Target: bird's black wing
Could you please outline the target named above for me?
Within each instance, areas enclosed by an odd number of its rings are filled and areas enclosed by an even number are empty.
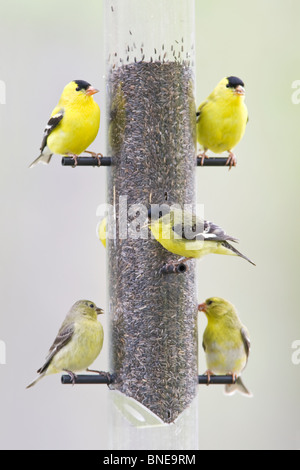
[[[53,358],[57,353],[59,351],[72,339],[74,332],[74,323],[70,323],[72,324],[69,324],[65,327],[61,329],[55,339],[55,340],[50,348],[49,353],[44,364],[37,372],[39,373],[43,373],[49,366]]]
[[[221,242],[227,240],[233,241],[235,242],[239,240],[228,235],[223,229],[217,225],[211,222],[206,220],[202,221],[193,216],[192,220],[184,223],[177,224],[172,227],[173,231],[183,239],[191,240],[195,240],[212,241]]]
[[[198,123],[200,120],[201,116],[201,112],[203,108],[208,102],[206,99],[204,102],[202,102],[198,109],[198,111],[196,113],[196,122]]]
[[[62,108],[61,110],[50,118],[45,128],[41,145],[40,149],[42,153],[47,144],[47,139],[51,132],[55,129],[62,119],[64,114],[64,110]]]
[[[205,240],[218,241],[223,241],[228,240],[236,242],[238,241],[237,239],[229,235],[219,226],[209,221],[204,221],[204,238]]]

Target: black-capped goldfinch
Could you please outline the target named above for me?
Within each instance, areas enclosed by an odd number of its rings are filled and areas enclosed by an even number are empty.
[[[163,205],[166,211],[156,211],[151,209],[148,211],[149,227],[154,237],[164,248],[173,253],[184,257],[183,261],[192,258],[199,258],[212,253],[227,255],[233,255],[241,257],[254,265],[252,261],[232,246],[229,242],[237,242],[238,240],[230,236],[219,226],[211,222],[201,219],[188,211],[173,207],[167,207]]]
[[[239,77],[230,76],[222,79],[205,101],[200,104],[197,114],[197,137],[199,144],[205,149],[198,155],[202,157],[202,165],[205,158],[209,158],[206,153],[208,149],[217,154],[227,151],[229,155],[227,162],[231,167],[236,165],[237,160],[232,150],[243,137],[248,119],[248,112],[244,102],[245,90],[243,81]]]
[[[75,372],[83,370],[88,370],[89,365],[96,359],[102,349],[104,334],[102,325],[97,319],[97,315],[104,313],[102,309],[97,307],[94,303],[88,300],[80,300],[74,304],[68,313],[50,349],[44,365],[37,371],[39,375],[27,388],[31,387],[42,378],[47,375],[57,373],[64,371],[68,373],[72,379],[73,383],[76,377]]]
[[[212,375],[231,375],[236,382],[235,384],[225,386],[225,393],[233,394],[236,390],[246,395],[251,396],[251,394],[244,385],[241,379],[240,375],[246,366],[250,350],[250,343],[249,334],[245,326],[243,326],[233,305],[222,298],[214,297],[208,299],[202,304],[198,305],[198,310],[204,312],[207,318],[207,325],[203,335],[203,346],[205,353],[208,370],[206,372],[208,378]]]
[[[99,91],[83,80],[74,80],[65,86],[57,106],[53,110],[50,118],[45,128],[42,143],[40,148],[41,152],[40,156],[29,166],[32,167],[40,162],[48,165],[53,154],[66,155],[73,157],[76,166],[77,160],[77,156],[82,152],[86,150],[96,137],[99,129],[100,121],[100,109],[97,103],[93,100],[93,95]],[[93,152],[89,152],[96,156]]]

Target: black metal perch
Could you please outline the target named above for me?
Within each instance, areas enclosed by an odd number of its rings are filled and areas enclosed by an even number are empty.
[[[98,163],[98,158],[96,157],[89,156],[87,157],[78,157],[76,166],[107,166],[111,166],[112,162],[112,161],[111,157],[100,157],[100,165]],[[63,158],[62,156],[62,166],[69,166],[73,167],[74,165],[74,159],[71,157],[64,156]]]
[[[107,374],[103,375],[99,374],[95,375],[81,374],[83,375],[77,375],[74,381],[74,384],[104,384],[111,385],[114,381],[114,374]],[[198,375],[198,385],[220,385],[233,384],[236,382],[231,375],[211,375],[209,379],[207,375]],[[73,384],[72,379],[69,375],[61,375],[61,383],[65,385]]]
[[[62,375],[61,378],[61,383],[64,384],[105,384],[109,385],[113,383],[114,381],[114,374],[104,373],[102,374],[98,374],[92,375],[86,374],[76,375],[74,379],[74,382],[70,375]]]
[[[89,157],[78,157],[77,164],[76,166],[112,166],[112,157],[100,157],[100,165],[98,165],[98,160],[96,157],[92,157],[88,156]],[[228,166],[227,162],[227,158],[219,157],[214,157],[203,160],[203,166],[208,167],[213,167]],[[62,159],[62,166],[69,166],[74,167],[74,158],[65,156]],[[197,166],[201,166],[201,158],[198,156],[196,162]]]
[[[203,164],[202,166],[201,163],[201,158],[199,157],[197,157],[197,166],[213,167],[228,166],[230,165],[227,163],[228,159],[227,157],[212,157],[204,159]]]

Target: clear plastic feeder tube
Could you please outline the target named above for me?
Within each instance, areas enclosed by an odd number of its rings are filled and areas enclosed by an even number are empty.
[[[178,204],[183,208],[187,204],[191,207],[196,201],[195,175],[196,171],[196,114],[194,96],[194,0],[105,0],[105,30],[107,73],[107,112],[108,142],[107,155],[112,156],[112,166],[108,169],[107,188],[107,201],[111,208],[108,218],[107,262],[108,268],[111,372],[116,373],[116,382],[112,394],[114,421],[115,448],[174,448],[196,448],[197,430],[197,307],[195,261],[189,261],[187,272],[166,275],[160,271],[165,263],[179,258],[167,251],[153,238],[145,225],[148,209],[154,204]],[[157,430],[150,439],[149,427]]]
[[[120,66],[141,61],[148,62],[173,62],[184,63],[192,68],[194,67],[195,38],[194,17],[194,0],[152,0],[114,0],[106,2],[106,12],[105,16],[106,24],[106,37],[108,66],[113,69]]]

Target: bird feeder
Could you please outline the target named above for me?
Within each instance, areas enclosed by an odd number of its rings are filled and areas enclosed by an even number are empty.
[[[107,254],[108,302],[106,313],[109,318],[109,334],[105,336],[109,344],[111,377],[99,377],[77,376],[77,383],[108,383],[110,388],[111,412],[111,449],[198,449],[197,391],[199,383],[207,383],[207,377],[198,377],[197,291],[195,261],[189,260],[188,268],[162,269],[172,260],[178,260],[177,256],[168,252],[152,237],[145,222],[150,207],[176,204],[183,208],[194,209],[196,200],[196,169],[200,162],[196,157],[195,56],[195,0],[104,0],[107,104],[106,116],[107,134],[107,153],[100,161],[107,169],[107,202],[110,208],[107,215]],[[79,157],[78,165],[97,165],[97,160],[93,157]],[[206,166],[225,165],[227,159],[211,159],[204,162]],[[212,383],[225,383],[232,379],[212,377]],[[73,164],[70,158],[64,157],[62,163],[67,166]],[[64,375],[63,382],[70,383],[69,378]]]
[[[195,19],[194,0],[105,0],[105,6],[108,107],[108,154],[112,159],[112,165],[108,170],[107,201],[114,209],[108,218],[108,227],[113,227],[112,238],[108,240],[108,267],[111,367],[115,375],[114,388],[117,394],[113,399],[116,407],[114,432],[130,435],[130,430],[138,437],[134,427],[172,424],[176,431],[176,421],[194,403],[197,393],[197,308],[195,262],[191,262],[186,273],[164,274],[160,270],[172,257],[150,235],[148,228],[137,230],[135,219],[146,220],[150,205],[194,204],[196,197],[195,174],[196,144],[194,84],[194,23]],[[197,436],[196,418],[189,417],[189,424]],[[155,435],[166,434],[165,440],[172,430],[165,428]],[[180,438],[174,442],[174,435],[168,443],[178,448]],[[188,445],[196,445],[195,436],[190,436]],[[127,430],[124,426],[126,419],[129,423]],[[147,436],[153,432],[145,430]]]

